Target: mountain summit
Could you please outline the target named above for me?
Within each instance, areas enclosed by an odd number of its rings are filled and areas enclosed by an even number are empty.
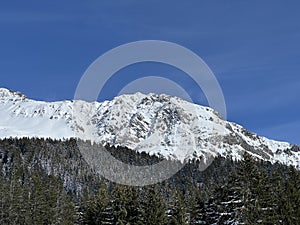
[[[239,160],[245,151],[252,155],[256,158],[272,162],[278,162],[300,168],[300,147],[284,142],[280,142],[261,137],[248,131],[238,124],[226,121],[216,112],[211,108],[193,104],[176,97],[152,94],[145,95],[140,93],[119,96],[110,101],[99,102],[69,101],[50,102],[36,101],[29,99],[23,94],[5,89],[0,87],[0,138],[11,137],[47,137],[55,139],[61,139],[75,137],[82,139],[110,145],[127,147],[136,151],[159,155],[167,158],[183,160],[190,158],[202,158],[209,154],[215,156],[219,155]]]

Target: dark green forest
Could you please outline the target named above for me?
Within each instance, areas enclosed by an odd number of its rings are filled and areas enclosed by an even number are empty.
[[[266,224],[288,224],[295,225],[300,224],[300,174],[297,168],[255,160],[246,153],[241,161],[235,161],[229,158],[217,157],[205,171],[201,171],[201,160],[191,160],[173,177],[156,185],[140,187],[118,185],[102,178],[86,163],[79,150],[75,139],[60,141],[48,139],[11,139],[0,140],[0,225],[20,224],[24,225],[77,224],[117,224],[121,225],[148,224],[152,225],[167,224]],[[157,163],[161,158],[119,147],[117,148],[107,146],[106,149],[115,157],[127,163],[134,164],[150,164]],[[101,151],[104,147],[85,142],[86,148],[93,148]]]

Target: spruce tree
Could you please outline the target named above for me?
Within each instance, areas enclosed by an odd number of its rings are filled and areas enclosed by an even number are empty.
[[[219,188],[218,193],[219,196],[217,200],[219,217],[218,219],[218,223],[221,224],[231,224],[238,223],[241,221],[240,217],[240,213],[242,209],[244,200],[243,191],[243,185],[244,183],[242,179],[237,175],[236,171],[233,171],[229,176],[227,183]]]
[[[169,214],[169,219],[168,217],[169,223],[171,225],[183,225],[188,223],[186,208],[183,195],[182,194],[180,191],[175,191],[173,198],[173,203],[171,209],[170,208],[171,212]]]
[[[291,166],[290,165],[288,173],[288,177],[286,185],[286,207],[288,211],[286,213],[285,217],[287,220],[286,222],[289,224],[300,224],[300,175],[299,171],[297,171],[295,167]]]
[[[138,224],[136,225],[140,224],[141,212],[140,199],[138,191],[138,187],[127,187],[125,192],[127,197],[126,198],[126,212],[127,210],[126,220],[127,224],[133,225]]]
[[[150,186],[143,190],[145,190],[144,196],[141,205],[141,224],[154,225],[161,225],[165,223],[166,221],[166,206],[164,201],[162,197],[158,191],[156,186]]]
[[[256,190],[256,198],[255,205],[256,209],[258,212],[259,218],[258,222],[261,224],[280,224],[280,222],[277,215],[277,199],[275,199],[275,197],[274,193],[272,189],[272,184],[269,178],[264,170],[259,171],[259,183]]]
[[[237,169],[237,173],[240,184],[239,184],[241,189],[242,199],[242,204],[239,217],[242,222],[248,224],[255,224],[257,219],[259,219],[259,216],[257,208],[255,206],[255,202],[257,197],[256,194],[257,192],[255,191],[258,185],[259,181],[257,168],[254,160],[249,154],[245,152],[242,160],[239,167]]]
[[[102,183],[98,191],[97,195],[90,200],[88,201],[87,206],[84,213],[84,223],[87,224],[92,225],[113,224],[113,213],[111,203],[111,198],[107,190],[107,189],[106,185]]]
[[[118,225],[126,225],[127,223],[127,218],[128,214],[127,205],[126,186],[119,185],[118,184],[113,193],[113,207],[114,219],[114,223]]]
[[[205,208],[205,202],[204,197],[201,192],[202,191],[196,190],[195,190],[193,194],[192,201],[190,207],[190,224],[193,225],[206,224],[205,220],[204,222]]]

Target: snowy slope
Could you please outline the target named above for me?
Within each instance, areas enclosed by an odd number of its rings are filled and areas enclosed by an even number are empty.
[[[176,97],[152,94],[146,95],[139,93],[132,95],[124,95],[117,97],[111,101],[89,103],[81,101],[44,102],[31,100],[19,93],[0,88],[0,138],[9,137],[47,137],[58,139],[74,137],[117,146],[124,146],[141,152],[144,151],[149,153],[182,160],[195,157],[205,157],[209,154],[227,156],[231,156],[235,159],[240,159],[244,151],[248,152],[258,158],[274,162],[278,161],[285,164],[300,167],[300,147],[290,145],[289,143],[274,141],[251,133],[239,125],[225,121],[212,109],[187,102]]]

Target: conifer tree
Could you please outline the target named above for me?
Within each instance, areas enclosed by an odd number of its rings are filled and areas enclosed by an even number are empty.
[[[156,225],[161,225],[165,223],[166,221],[165,214],[166,216],[166,207],[165,203],[163,199],[158,191],[156,186],[150,186],[145,189],[144,197],[141,204],[141,224]]]
[[[186,208],[183,195],[182,194],[180,191],[176,191],[174,194],[173,199],[173,203],[171,208],[171,212],[168,219],[170,225],[183,225],[188,223]]]
[[[241,221],[247,224],[251,224],[252,223],[258,219],[258,213],[255,206],[256,196],[256,192],[254,191],[258,185],[258,174],[254,159],[247,153],[245,152],[242,160],[239,167],[237,169],[237,174],[239,178],[239,187],[241,188],[242,200],[242,204],[239,217]]]
[[[127,223],[131,225],[140,224],[141,212],[140,199],[137,187],[127,187],[125,192],[127,197],[126,198],[126,209],[127,213],[126,218]]]
[[[288,173],[288,177],[286,187],[286,209],[287,209],[285,217],[287,221],[285,221],[289,224],[300,224],[300,175],[299,171],[297,171],[295,167],[291,166],[290,165]]]
[[[190,224],[193,225],[206,224],[204,220],[205,210],[205,201],[201,191],[197,190],[193,193],[192,201],[190,207]]]
[[[259,182],[255,194],[256,194],[256,198],[255,205],[258,217],[258,222],[264,224],[280,224],[277,215],[277,202],[275,198],[274,192],[272,192],[272,184],[265,171],[261,170],[259,173],[259,178],[258,176]]]
[[[126,225],[127,223],[128,210],[126,206],[127,206],[127,200],[126,191],[126,187],[118,184],[113,193],[113,206],[114,220],[115,224],[120,225]]]
[[[113,213],[111,203],[111,198],[108,192],[107,193],[107,188],[105,184],[101,184],[98,192],[96,196],[94,197],[88,202],[87,207],[84,214],[84,222],[87,224],[92,225],[113,224]]]
[[[219,196],[217,201],[219,214],[218,222],[221,224],[230,224],[237,223],[241,220],[240,217],[240,213],[242,209],[244,200],[243,191],[243,180],[237,175],[236,171],[233,171],[229,176],[227,183],[219,188],[218,192],[218,196]]]

